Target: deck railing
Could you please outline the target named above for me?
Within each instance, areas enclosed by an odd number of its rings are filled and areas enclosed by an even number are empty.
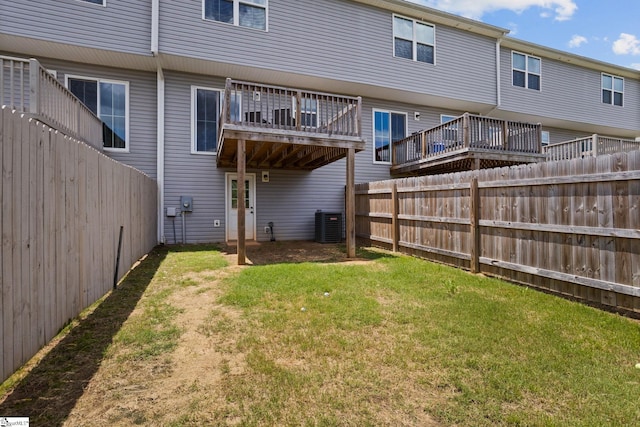
[[[322,134],[361,137],[361,98],[295,89],[226,79],[224,98],[218,136],[222,136],[221,130],[226,123],[245,127],[304,132],[311,134]]]
[[[505,152],[532,153],[541,153],[541,125],[510,121],[465,113],[465,114],[451,121],[423,131],[417,132],[406,138],[393,143],[392,152],[392,164],[397,165],[421,160],[442,155],[464,149],[475,149]]]
[[[543,151],[546,155],[546,161],[564,160],[568,160],[576,158],[595,157],[602,155],[623,152],[627,152],[640,149],[640,141],[629,139],[624,139],[601,136],[597,134],[591,136],[548,145],[543,147]]]
[[[5,56],[0,56],[0,105],[5,105],[12,109],[29,115],[62,132],[86,142],[101,150],[103,137],[103,125],[100,119],[80,101],[34,58],[30,60]]]

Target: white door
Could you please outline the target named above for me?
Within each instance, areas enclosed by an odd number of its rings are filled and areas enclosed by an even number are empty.
[[[238,201],[244,199],[245,207],[245,240],[255,240],[255,174],[245,174],[244,192],[238,188],[237,174],[228,173],[226,180],[226,213],[227,235],[227,240],[237,240],[238,233],[237,212]]]

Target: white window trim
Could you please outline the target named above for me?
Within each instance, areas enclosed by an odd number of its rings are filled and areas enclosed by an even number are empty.
[[[609,105],[617,107],[624,107],[625,103],[624,97],[624,92],[625,82],[624,77],[611,74],[607,73],[601,73],[601,78],[600,80],[601,84],[600,99],[602,104]],[[605,89],[602,84],[603,76],[607,76],[612,78],[612,89]],[[602,90],[611,90],[611,103],[606,103],[602,101]],[[621,79],[623,83],[623,88],[622,92],[615,90],[615,84],[614,82],[616,78]],[[614,102],[615,93],[622,93],[622,105],[616,105]]]
[[[230,0],[233,1],[233,23],[229,23],[206,18],[205,15],[205,4],[206,0],[202,0],[202,20],[210,22],[215,22],[232,26],[237,27],[258,31],[267,32],[269,31],[269,1],[267,0],[265,5],[256,4],[250,0]],[[263,7],[265,10],[265,30],[251,27],[241,26],[239,24],[239,9],[240,3],[249,4],[258,7]]]
[[[105,147],[103,142],[103,150],[108,152],[129,153],[130,149],[130,108],[129,101],[130,103],[129,83],[128,81],[124,81],[91,77],[79,75],[65,74],[65,87],[69,90],[69,79],[76,79],[92,81],[99,83],[105,83],[120,84],[125,86],[125,148],[121,148]],[[98,118],[100,111],[100,89],[97,92],[97,98]]]
[[[532,90],[538,92],[542,92],[542,88],[543,84],[542,79],[542,58],[531,55],[519,51],[511,50],[511,74],[512,86],[518,88]],[[513,79],[513,72],[514,70],[522,72],[524,70],[516,69],[514,68],[513,59],[513,53],[519,54],[525,56],[525,86],[523,87],[515,85]],[[533,73],[528,70],[528,58],[538,59],[540,64],[540,73]],[[538,75],[540,81],[539,85],[539,89],[535,89],[529,88],[529,84],[528,77],[529,74]]]
[[[216,145],[216,151],[211,152],[205,151],[198,151],[196,138],[197,134],[196,128],[197,124],[196,111],[197,113],[197,90],[202,90],[215,91],[219,93],[219,110],[218,123],[222,119],[220,115],[222,110],[223,94],[224,94],[223,90],[216,88],[193,85],[191,85],[191,154],[211,156],[217,156],[217,142]],[[218,134],[216,138],[220,138]]]
[[[97,6],[106,7],[107,5],[107,0],[102,0],[102,4],[93,3],[85,0],[76,0],[76,1],[87,4]]]
[[[393,54],[394,58],[406,59],[408,58],[397,57],[395,50],[395,36],[394,27],[395,17],[412,21],[413,22],[412,49],[412,61],[434,66],[437,64],[436,45],[436,40],[437,36],[436,25],[432,23],[414,19],[409,17],[397,14],[392,14],[392,32]],[[417,44],[418,44],[416,36],[416,23],[417,23],[433,27],[434,38],[432,47],[434,51],[433,54],[433,64],[426,62],[418,61],[417,56]]]
[[[406,112],[392,110],[372,108],[372,113],[372,156],[373,164],[377,164],[392,165],[392,158],[393,142],[390,138],[390,146],[389,161],[380,161],[376,160],[376,151],[375,128],[375,116],[376,112],[387,113],[390,115],[393,114],[405,115],[405,138],[407,137],[408,127],[408,113]]]

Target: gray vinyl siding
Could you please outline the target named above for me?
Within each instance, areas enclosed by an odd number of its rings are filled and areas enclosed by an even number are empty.
[[[165,135],[165,206],[179,208],[180,196],[185,194],[194,198],[194,211],[185,216],[187,243],[225,241],[225,173],[235,170],[216,169],[216,156],[191,154],[191,85],[221,89],[225,86],[223,77],[194,75],[167,71],[165,75],[166,102]],[[256,239],[260,241],[269,240],[270,235],[264,233],[264,228],[270,222],[274,222],[274,232],[276,240],[310,240],[314,238],[314,215],[317,210],[344,213],[344,189],[346,177],[346,160],[342,160],[312,171],[294,171],[271,169],[269,183],[261,182],[261,170],[247,170],[256,175]],[[407,104],[401,105],[380,100],[363,99],[363,135],[367,142],[366,149],[356,155],[356,182],[365,182],[390,178],[388,165],[372,163],[372,108],[383,109],[408,113],[408,133],[439,124],[441,114],[457,115],[462,113]],[[165,239],[166,243],[181,242],[181,217],[175,219],[176,239],[174,239],[172,219],[165,217]],[[421,121],[414,121],[413,115],[415,111],[421,112]],[[220,220],[221,227],[213,227],[214,220]]]
[[[0,32],[2,33],[80,46],[123,52],[149,55],[151,39],[151,0],[108,0],[106,7],[78,0],[0,0]]]
[[[640,81],[625,77],[624,100],[624,107],[602,104],[601,83],[601,72],[542,57],[541,66],[541,91],[512,86],[511,49],[501,49],[501,109],[516,112],[577,122],[628,129],[637,129],[640,122]]]
[[[56,70],[58,80],[65,85],[65,76],[68,75],[124,81],[129,82],[129,122],[128,153],[105,151],[108,156],[138,169],[155,179],[157,172],[157,112],[156,108],[157,104],[157,83],[155,73],[142,72],[67,62],[46,58],[37,58],[45,68]]]
[[[592,134],[584,132],[570,130],[557,128],[545,127],[543,125],[543,130],[549,132],[550,142],[551,144],[563,142],[585,137],[586,137]]]
[[[191,154],[191,85],[220,89],[224,88],[224,78],[220,77],[195,75],[166,71],[165,76],[165,206],[179,208],[180,195],[193,196],[194,211],[185,216],[187,243],[225,241],[225,173],[235,171],[216,168],[216,156]],[[276,240],[304,240],[313,239],[314,211],[319,210],[344,212],[344,188],[346,176],[346,162],[342,160],[313,171],[290,171],[271,169],[269,183],[262,183],[259,169],[246,171],[256,174],[256,240],[268,240],[271,236],[264,233],[264,226],[273,221]],[[356,155],[356,180],[365,180],[369,177],[380,179],[389,177],[389,167],[385,165],[373,165],[369,150]],[[174,243],[172,219],[165,217],[165,242]],[[181,219],[176,217],[177,242],[181,241]],[[214,220],[220,220],[221,227],[213,227]]]
[[[168,54],[190,57],[249,67],[257,67],[319,77],[367,84],[490,104],[496,104],[496,81],[495,40],[453,28],[436,25],[436,65],[393,57],[392,12],[344,0],[301,0],[294,3],[283,0],[270,0],[268,14],[269,32],[230,25],[202,19],[201,1],[177,2],[163,2],[160,12],[160,52]]]
[[[191,85],[215,88],[224,88],[224,79],[211,77],[184,74],[166,71],[165,76],[165,174],[164,179],[165,207],[180,208],[180,196],[193,196],[193,212],[185,216],[187,243],[205,242],[220,242],[225,240],[225,171],[216,169],[216,157],[211,155],[191,154]],[[165,217],[165,234],[167,243],[174,243],[172,219]],[[176,216],[177,243],[181,241],[181,218]],[[221,227],[213,228],[214,220],[221,220]]]

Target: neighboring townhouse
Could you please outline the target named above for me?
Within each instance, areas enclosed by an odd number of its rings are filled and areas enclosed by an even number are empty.
[[[640,72],[509,38],[506,30],[400,0],[189,0],[33,0],[26,2],[0,1],[0,55],[36,58],[105,122],[113,132],[105,134],[104,153],[137,168],[158,180],[160,191],[158,240],[164,242],[214,242],[234,239],[238,190],[234,178],[237,153],[232,152],[222,161],[217,157],[222,109],[226,104],[229,117],[280,129],[292,125],[331,134],[332,121],[352,111],[352,104],[329,111],[324,96],[361,98],[359,109],[362,145],[355,157],[355,182],[390,179],[390,142],[466,113],[542,124],[544,142],[558,142],[597,133],[622,138],[640,137]],[[265,228],[272,222],[276,240],[313,239],[315,211],[345,212],[345,153],[326,158],[333,162],[307,171],[297,162],[277,162],[254,144],[251,151],[263,164],[247,162],[246,239],[270,240]],[[260,116],[250,106],[273,99],[275,88],[292,88],[284,105],[272,106]],[[226,78],[264,85],[225,99]],[[190,196],[192,212],[179,217],[184,196]],[[310,159],[322,150],[296,153]],[[311,138],[314,147],[332,143]],[[310,94],[296,98],[298,89]]]

